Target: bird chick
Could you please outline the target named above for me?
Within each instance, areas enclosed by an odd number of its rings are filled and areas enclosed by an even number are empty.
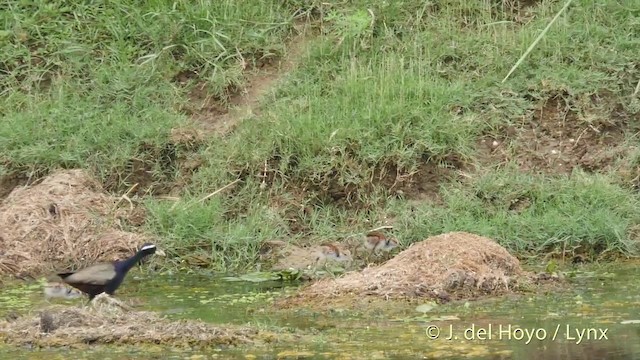
[[[366,234],[364,245],[366,249],[371,250],[371,253],[377,252],[379,251],[388,252],[397,247],[399,243],[394,239],[389,239],[382,233],[378,231],[373,231]]]
[[[49,333],[55,330],[56,326],[53,317],[49,312],[45,311],[41,313],[40,314],[40,329],[42,333]]]
[[[352,259],[350,252],[347,250],[343,250],[339,247],[334,244],[328,243],[324,243],[320,245],[320,248],[316,260],[317,262],[323,260],[327,261],[328,260],[340,262],[351,261]]]
[[[287,245],[288,244],[283,241],[277,240],[273,240],[269,241],[266,241],[262,243],[259,249],[259,254],[261,258],[266,258],[276,253],[280,250],[286,247]]]
[[[44,291],[45,299],[49,300],[50,298],[54,298],[73,299],[82,297],[83,293],[79,290],[69,287],[62,283],[58,282],[49,282],[44,285]]]

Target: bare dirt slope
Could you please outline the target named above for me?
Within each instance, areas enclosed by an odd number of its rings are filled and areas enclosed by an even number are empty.
[[[242,88],[234,89],[227,100],[222,102],[212,97],[207,92],[205,83],[196,84],[190,94],[191,104],[191,117],[195,126],[208,135],[223,136],[234,130],[242,120],[259,113],[260,101],[291,71],[295,68],[299,60],[306,54],[307,44],[311,37],[306,26],[300,25],[300,32],[291,39],[287,46],[288,51],[283,58],[275,60],[267,59],[252,69],[247,69],[247,63],[239,64],[245,74],[246,83]]]

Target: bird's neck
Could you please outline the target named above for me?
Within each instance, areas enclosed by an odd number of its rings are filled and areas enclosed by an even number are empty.
[[[126,273],[138,263],[145,255],[140,251],[136,253],[136,254],[129,258],[125,260],[121,261],[117,263],[117,267],[119,267],[123,274]]]

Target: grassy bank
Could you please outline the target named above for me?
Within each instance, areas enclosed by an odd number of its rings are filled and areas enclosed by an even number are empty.
[[[132,159],[141,159],[146,163],[139,168],[158,173],[155,178],[162,179],[172,176],[165,165],[172,160],[167,158],[170,128],[184,126],[190,106],[190,93],[194,86],[204,84],[209,96],[224,102],[234,88],[245,82],[241,69],[269,56],[277,56],[283,49],[282,41],[289,33],[291,18],[288,12],[274,3],[249,4],[232,2],[149,1],[144,4],[117,2],[67,5],[63,2],[41,3],[10,1],[2,6],[0,42],[0,87],[3,120],[0,124],[1,174],[34,172],[41,175],[53,168],[88,167],[102,176],[115,189],[132,174]]]
[[[252,268],[261,241],[279,239],[308,243],[342,238],[384,224],[391,224],[404,246],[444,231],[465,230],[492,237],[520,255],[560,252],[590,256],[634,253],[640,204],[637,197],[638,154],[635,136],[640,118],[638,99],[633,94],[640,75],[638,61],[640,11],[632,0],[614,3],[574,1],[512,75],[502,83],[506,74],[564,4],[539,2],[472,2],[451,0],[435,4],[415,1],[393,2],[356,1],[343,5],[299,0],[251,5],[247,2],[154,2],[141,6],[118,4],[65,7],[58,5],[27,6],[13,1],[1,19],[9,30],[1,34],[2,114],[0,145],[3,174],[43,173],[55,167],[87,167],[102,177],[111,191],[121,192],[135,182],[138,167],[151,175],[140,189],[171,190],[179,202],[145,195],[146,229],[162,237],[176,255],[195,254],[219,270]],[[305,49],[248,118],[240,122],[232,133],[209,133],[190,146],[172,141],[170,128],[200,126],[196,119],[213,106],[224,113],[244,86],[257,86],[250,76],[268,60],[293,53],[302,45]],[[306,20],[311,26],[305,40],[287,46],[296,25]],[[195,108],[194,88],[205,91],[210,108]],[[203,202],[198,200],[238,178],[238,183]],[[197,165],[183,172],[185,159],[197,159]]]

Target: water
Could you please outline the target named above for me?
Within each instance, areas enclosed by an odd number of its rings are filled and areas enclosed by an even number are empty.
[[[249,325],[287,335],[296,334],[296,338],[257,347],[250,346],[233,349],[212,349],[205,351],[177,349],[160,345],[128,346],[93,346],[87,349],[33,350],[5,346],[0,349],[0,359],[194,359],[269,359],[292,358],[323,359],[415,359],[446,358],[491,359],[640,359],[640,268],[632,264],[618,265],[592,272],[578,272],[569,291],[437,306],[425,314],[417,312],[414,305],[388,303],[388,308],[375,310],[319,312],[302,309],[281,314],[270,312],[271,300],[286,292],[295,291],[295,285],[272,282],[259,283],[229,282],[210,276],[160,276],[154,279],[145,278],[136,270],[118,292],[118,298],[139,301],[138,308],[160,312],[173,319],[190,318],[217,324]],[[0,296],[0,312],[10,310],[25,311],[46,305],[37,285],[16,284],[5,288]],[[68,301],[69,306],[77,306],[79,301]],[[439,334],[438,339],[429,338]]]

